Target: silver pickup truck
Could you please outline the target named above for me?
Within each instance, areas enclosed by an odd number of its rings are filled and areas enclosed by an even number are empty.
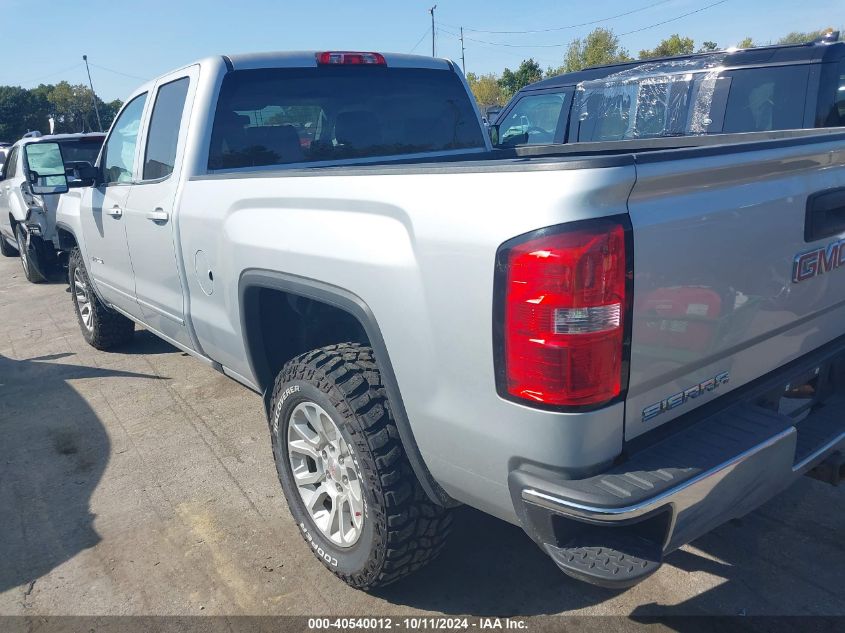
[[[324,52],[215,57],[184,67],[143,86],[128,98],[94,167],[82,167],[60,205],[57,222],[69,257],[69,285],[83,335],[98,350],[125,344],[138,324],[264,396],[277,470],[291,513],[316,556],[343,581],[367,590],[400,578],[436,556],[450,528],[450,508],[462,502],[521,527],[571,576],[611,588],[631,585],[657,570],[666,555],[728,519],[746,514],[806,473],[836,484],[845,473],[845,132],[839,129],[675,138],[493,152],[460,72],[447,60],[376,53]],[[64,169],[31,175],[34,190],[64,191]]]

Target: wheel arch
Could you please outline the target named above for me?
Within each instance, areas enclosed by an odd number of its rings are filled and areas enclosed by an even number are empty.
[[[265,339],[269,325],[262,316],[262,298],[269,292],[279,293],[287,298],[302,299],[340,312],[357,323],[366,337],[365,343],[371,346],[385,386],[402,443],[411,465],[425,492],[432,502],[445,506],[458,505],[434,479],[425,463],[415,439],[386,346],[375,316],[364,300],[345,289],[312,279],[279,272],[260,269],[250,269],[242,273],[239,282],[240,321],[249,365],[263,395],[265,411],[270,420],[270,399],[275,376],[274,359],[269,356]],[[303,349],[288,358],[275,359],[276,364],[285,362],[297,354],[309,350]],[[283,327],[283,323],[273,322],[276,328]]]
[[[78,241],[74,232],[73,229],[66,224],[60,221],[56,223],[56,230],[59,240],[60,249],[64,251],[70,251],[73,247],[78,246]]]

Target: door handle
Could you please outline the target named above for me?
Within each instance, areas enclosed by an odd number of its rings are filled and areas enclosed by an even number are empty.
[[[165,211],[160,208],[158,208],[153,211],[146,214],[147,219],[156,222],[166,223],[169,218],[169,214]]]
[[[114,207],[108,210],[106,213],[112,217],[118,218],[122,216],[123,212],[121,208],[117,206],[114,206]]]
[[[808,197],[805,220],[805,241],[809,242],[837,235],[845,230],[845,188],[836,188],[815,193]]]

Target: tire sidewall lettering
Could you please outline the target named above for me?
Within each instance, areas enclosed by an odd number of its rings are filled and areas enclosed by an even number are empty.
[[[307,541],[315,552],[317,556],[333,567],[338,567],[338,560],[326,552],[316,541],[312,536],[304,522],[300,520],[299,525]]]
[[[300,403],[310,401],[318,404],[330,414],[337,425],[345,435],[351,458],[362,482],[366,481],[359,454],[360,448],[356,443],[358,432],[350,434],[348,420],[337,409],[328,393],[301,378],[289,378],[278,390],[273,408],[273,416],[271,424],[273,442],[275,446],[276,468],[284,490],[288,506],[299,529],[314,553],[327,567],[339,573],[356,574],[366,569],[370,550],[375,534],[369,500],[370,491],[367,485],[363,486],[363,500],[364,532],[358,542],[352,547],[338,550],[310,524],[311,519],[300,498],[290,473],[286,440],[288,423],[292,412]]]

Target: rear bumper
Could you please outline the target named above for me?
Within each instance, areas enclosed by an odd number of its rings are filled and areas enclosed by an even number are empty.
[[[509,484],[515,507],[525,530],[546,550],[566,573],[595,584],[618,587],[631,585],[657,570],[666,554],[695,539],[728,520],[744,515],[778,494],[797,479],[836,452],[845,452],[845,394],[837,392],[799,421],[757,405],[747,399],[698,420],[695,424],[638,452],[606,472],[586,479],[566,480],[537,468],[522,467],[510,473]]]

